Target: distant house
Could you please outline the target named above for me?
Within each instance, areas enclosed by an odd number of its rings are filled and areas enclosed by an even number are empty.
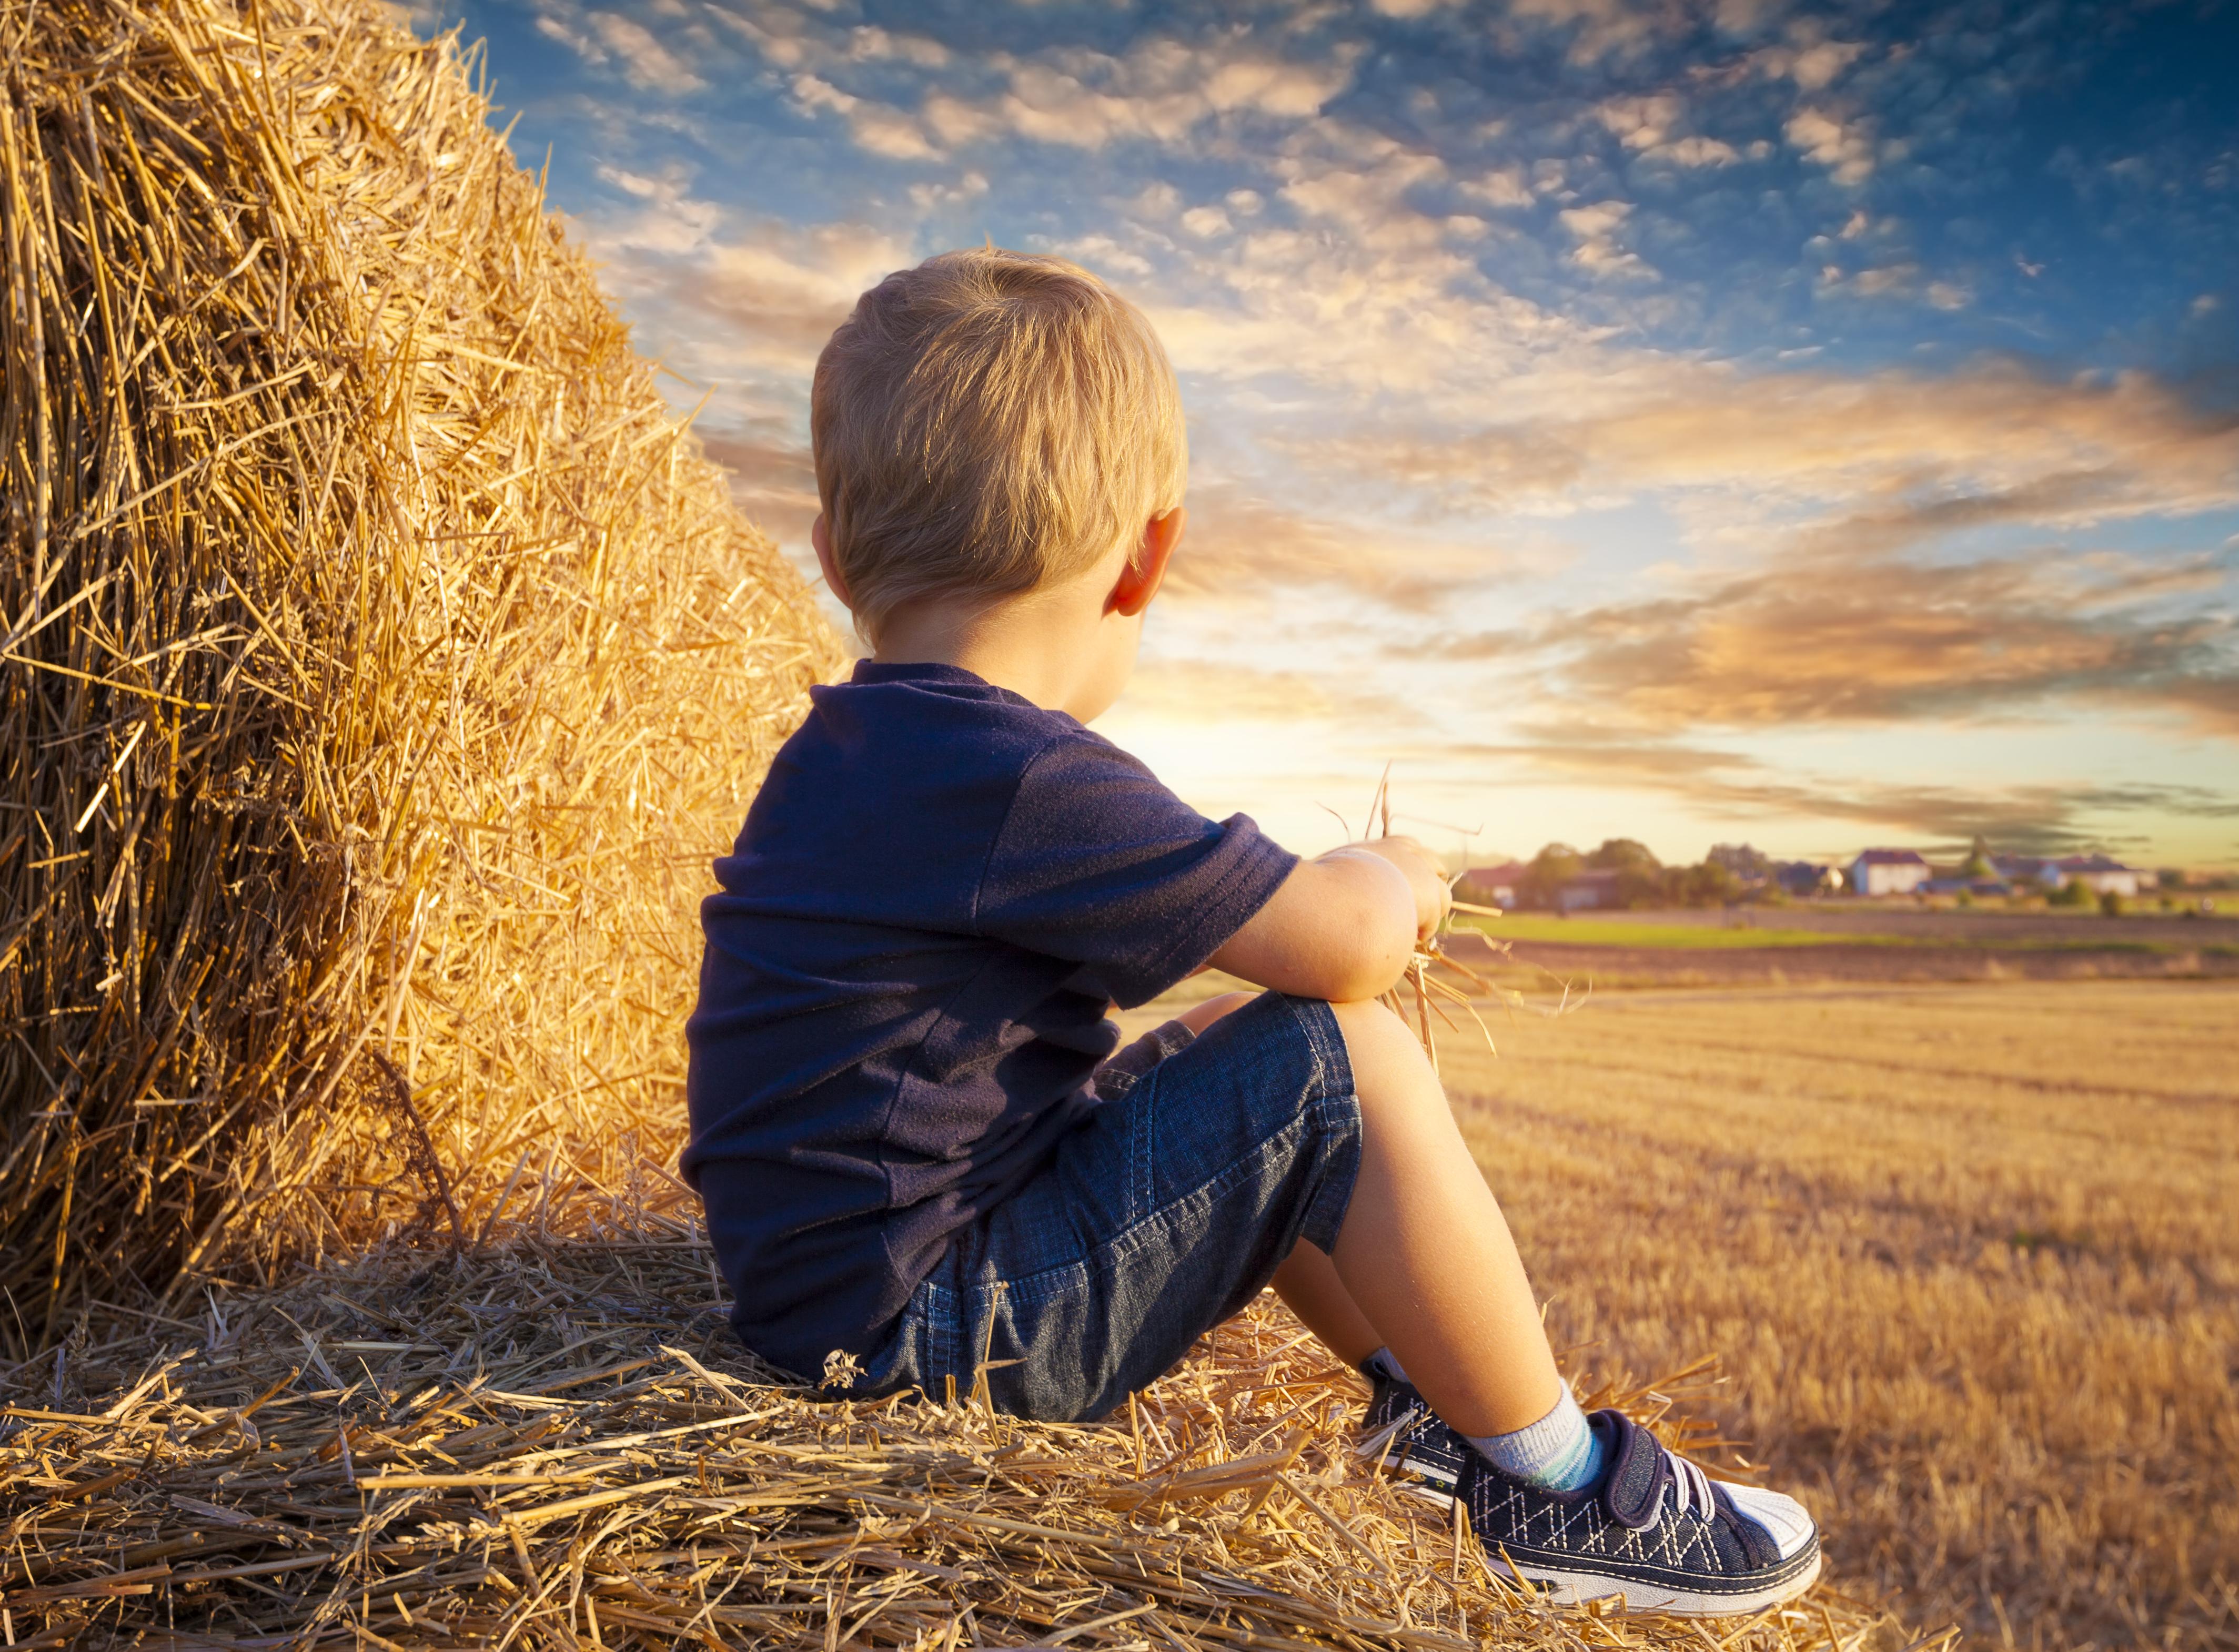
[[[1618,872],[1597,870],[1580,872],[1564,882],[1555,893],[1558,909],[1565,913],[1576,911],[1615,907],[1619,904],[1619,881],[1621,875]]]
[[[1932,895],[1967,895],[1972,897],[2009,897],[2014,892],[2013,886],[2003,878],[1972,878],[1957,876],[1930,879],[1919,886],[1919,892]]]
[[[1468,869],[1462,873],[1456,885],[1455,892],[1459,899],[1477,904],[1495,906],[1509,911],[1517,906],[1531,868],[1525,862],[1511,861],[1499,866]]]
[[[2057,889],[2063,880],[2056,861],[2041,858],[2021,856],[1993,856],[1990,863],[1999,877],[2017,888]]]
[[[1840,868],[1807,861],[1780,862],[1776,868],[1775,879],[1780,888],[1791,895],[1804,897],[1840,893],[1844,886],[1844,874]]]
[[[2142,888],[2154,888],[2159,880],[2155,873],[2133,868],[2102,854],[2067,856],[2053,863],[2059,874],[2059,886],[2079,884],[2103,896],[2109,894],[2125,898],[2135,897]]]
[[[1877,897],[1915,892],[1934,875],[1932,868],[1917,853],[1909,850],[1876,848],[1864,851],[1854,859],[1848,870],[1848,880],[1854,893]]]

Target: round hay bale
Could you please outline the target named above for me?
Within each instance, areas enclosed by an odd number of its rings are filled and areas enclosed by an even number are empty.
[[[621,323],[497,134],[455,39],[423,43],[369,0],[60,1],[0,10],[0,1343],[38,1344],[92,1301],[415,1225],[472,1237],[513,1171],[616,1189],[681,1126],[681,1031],[697,962],[694,901],[808,685],[840,657],[798,578],[731,505],[724,476],[672,416]]]

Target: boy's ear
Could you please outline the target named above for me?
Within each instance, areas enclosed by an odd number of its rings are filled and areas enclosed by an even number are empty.
[[[835,597],[843,607],[852,609],[854,606],[845,581],[837,567],[833,549],[827,517],[821,511],[812,524],[811,540],[823,577]]]
[[[1106,603],[1106,611],[1133,618],[1143,613],[1160,587],[1173,557],[1180,542],[1186,524],[1186,508],[1179,507],[1148,520],[1135,554],[1124,564]]]

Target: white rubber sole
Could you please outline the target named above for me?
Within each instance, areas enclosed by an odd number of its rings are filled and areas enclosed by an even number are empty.
[[[1628,1614],[1725,1617],[1752,1614],[1802,1595],[1817,1581],[1822,1569],[1822,1556],[1815,1553],[1808,1567],[1795,1575],[1757,1590],[1739,1593],[1701,1593],[1600,1575],[1559,1571],[1532,1562],[1523,1566],[1505,1562],[1511,1574],[1529,1583],[1546,1600],[1558,1605],[1579,1605],[1622,1599],[1621,1610]]]

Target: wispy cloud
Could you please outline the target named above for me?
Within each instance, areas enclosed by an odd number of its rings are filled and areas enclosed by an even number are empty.
[[[2186,514],[2239,503],[2239,417],[2192,404],[2171,385],[2141,373],[2050,381],[2015,364],[1986,360],[1957,374],[1746,374],[1701,362],[1611,355],[1593,379],[1570,373],[1510,386],[1520,416],[1474,431],[1359,432],[1293,443],[1300,458],[1438,494],[1461,507],[1557,509],[1651,489],[1702,489],[1744,494],[1755,501],[1846,506],[1846,529],[1864,532],[1877,512],[1885,530],[1996,517],[2064,526],[2134,514]]]
[[[2042,557],[1986,558],[1956,565],[1909,559],[1818,555],[1717,584],[1699,594],[1600,606],[1551,620],[1521,640],[1553,676],[1561,698],[1644,729],[1789,726],[1970,716],[2062,700],[2177,709],[2216,726],[2217,693],[2239,667],[2239,634],[2227,617],[2141,614],[2138,605],[2169,594],[2165,570],[2143,567],[2138,587],[2109,571]],[[1458,659],[1491,649],[1513,659],[1520,640],[1511,633],[1456,640],[1446,650]],[[2202,557],[2189,566],[2199,589],[2219,588],[2230,569]]]
[[[2108,816],[2175,815],[2207,822],[2239,819],[2239,795],[2196,785],[2107,784],[2081,775],[2019,785],[1974,787],[1863,778],[1797,777],[1739,753],[1689,746],[1611,742],[1590,730],[1555,728],[1517,743],[1483,743],[1438,755],[1496,760],[1554,780],[1678,797],[1745,827],[1751,820],[1810,819],[1875,835],[1962,845],[1982,833],[2011,853],[2058,853],[2109,843]]]

